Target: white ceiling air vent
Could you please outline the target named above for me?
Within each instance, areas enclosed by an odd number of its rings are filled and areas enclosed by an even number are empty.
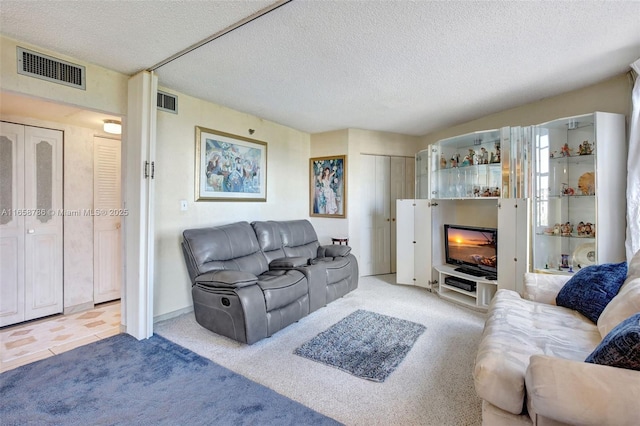
[[[166,93],[165,92],[157,91],[157,108],[160,110],[177,114],[177,106],[178,100],[177,96]]]
[[[80,89],[85,90],[85,67],[70,63],[59,59],[18,47],[17,46],[17,62],[18,74],[29,76],[61,84]]]

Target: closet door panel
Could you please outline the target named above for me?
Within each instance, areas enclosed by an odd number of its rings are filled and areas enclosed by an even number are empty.
[[[36,213],[25,217],[26,238],[25,243],[25,319],[27,320],[63,312],[63,289],[62,272],[63,258],[62,227],[63,223],[62,176],[62,132],[48,129],[25,127],[25,143],[24,180],[25,210]]]
[[[23,173],[24,155],[24,126],[8,123],[0,123],[0,327],[24,321],[24,256],[25,244],[24,221],[24,177]]]

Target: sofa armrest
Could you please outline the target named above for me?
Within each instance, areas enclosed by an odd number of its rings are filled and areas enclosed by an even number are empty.
[[[345,257],[349,255],[351,251],[351,247],[346,245],[328,245],[324,246],[318,246],[317,258],[332,257]]]
[[[271,270],[288,269],[292,269],[300,267],[309,265],[310,259],[306,257],[286,257],[275,259],[269,263],[269,268]]]
[[[523,298],[533,301],[552,305],[556,304],[556,299],[557,295],[564,285],[572,276],[535,273],[525,273],[524,278],[524,293]]]
[[[215,270],[196,277],[194,284],[198,284],[210,287],[227,288],[240,288],[249,286],[257,283],[258,279],[255,275],[248,272],[232,270]]]
[[[533,414],[568,424],[593,425],[640,425],[640,413],[637,408],[640,397],[640,371],[619,368],[534,354],[530,359],[525,379],[529,411],[533,419]]]

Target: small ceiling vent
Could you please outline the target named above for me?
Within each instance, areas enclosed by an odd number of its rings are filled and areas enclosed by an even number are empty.
[[[85,78],[85,67],[70,63],[59,59],[18,47],[17,46],[17,62],[18,74],[29,76],[73,87],[84,90],[86,89]]]
[[[178,100],[177,96],[166,93],[165,92],[157,91],[157,108],[160,110],[177,114],[177,106]]]

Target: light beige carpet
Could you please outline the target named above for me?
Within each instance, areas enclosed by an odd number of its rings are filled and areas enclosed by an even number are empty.
[[[155,332],[211,360],[270,388],[313,409],[348,425],[481,425],[481,400],[475,395],[472,376],[473,363],[484,323],[484,315],[440,299],[437,295],[423,289],[395,284],[395,275],[361,277],[358,289],[268,338],[249,346],[215,334],[197,324],[192,312],[155,324]],[[295,355],[293,350],[358,309],[364,309],[422,324],[428,327],[394,372],[382,384],[361,379],[339,370]]]

